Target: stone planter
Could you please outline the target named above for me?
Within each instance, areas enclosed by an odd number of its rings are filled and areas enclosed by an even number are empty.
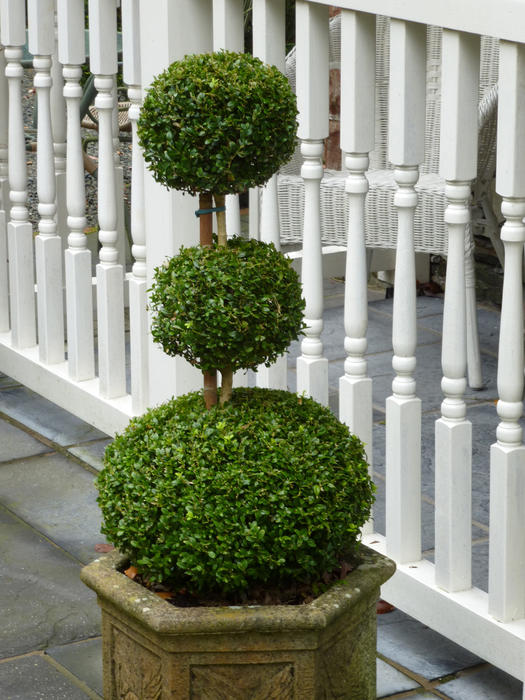
[[[307,700],[335,698],[350,700],[371,700],[376,697],[375,669],[376,633],[375,607],[380,585],[394,573],[395,565],[391,560],[363,547],[361,564],[341,582],[309,604],[300,606],[275,606],[176,608],[119,572],[127,560],[117,552],[97,559],[82,570],[81,579],[97,593],[102,612],[104,683],[104,699],[176,700],[247,700],[251,698],[289,700]]]

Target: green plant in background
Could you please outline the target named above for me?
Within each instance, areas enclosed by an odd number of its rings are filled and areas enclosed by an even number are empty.
[[[99,501],[105,520],[102,531],[154,582],[163,582],[196,593],[240,593],[259,584],[285,586],[291,582],[314,582],[355,552],[359,529],[369,516],[373,493],[362,443],[324,407],[311,400],[283,391],[236,389],[229,404],[206,411],[199,393],[181,396],[133,420],[127,429],[107,448],[105,468],[98,477]]]
[[[203,370],[220,370],[223,380],[221,404],[230,399],[233,372],[239,369],[254,369],[263,362],[269,366],[297,336],[303,326],[302,318],[304,305],[296,273],[288,260],[271,244],[235,238],[222,247],[196,247],[181,249],[180,254],[156,270],[150,297],[153,312],[152,335],[168,355],[182,355],[193,365]]]

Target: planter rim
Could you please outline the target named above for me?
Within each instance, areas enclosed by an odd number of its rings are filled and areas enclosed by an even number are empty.
[[[99,599],[124,610],[140,624],[149,627],[159,634],[178,635],[203,632],[238,633],[255,629],[267,632],[282,630],[320,630],[326,628],[331,622],[357,603],[359,599],[386,581],[395,572],[395,562],[361,544],[359,555],[361,563],[343,580],[334,584],[331,588],[310,603],[302,605],[268,605],[179,608],[170,604],[119,571],[129,559],[116,550],[96,559],[81,570],[81,580],[98,594]]]

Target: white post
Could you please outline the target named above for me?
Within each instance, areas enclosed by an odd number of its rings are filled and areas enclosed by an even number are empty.
[[[122,265],[124,270],[126,265],[126,253],[127,243],[126,239],[124,191],[124,172],[119,153],[120,146],[119,127],[118,93],[117,88],[117,76],[114,74],[113,79],[114,83],[112,93],[113,102],[112,117],[113,150],[113,154],[115,173],[115,196],[117,204],[117,241],[116,245],[118,252],[118,262]]]
[[[253,55],[259,58],[264,62],[275,66],[284,73],[285,53],[285,0],[255,0],[253,4]],[[274,174],[265,186],[261,188],[260,240],[267,243],[273,243],[277,250],[280,250],[280,233],[277,188],[277,174]],[[287,389],[287,354],[283,353],[270,368],[263,365],[258,366],[256,380],[257,386],[276,389]]]
[[[525,448],[522,441],[522,429],[519,422],[523,412],[523,309],[522,270],[525,230],[523,220],[525,216],[525,97],[522,87],[525,80],[525,46],[501,41],[500,53],[496,190],[503,197],[502,212],[506,219],[500,235],[505,247],[505,265],[501,314],[498,371],[498,401],[497,410],[500,421],[497,430],[497,442],[491,446],[489,580],[489,612],[502,622],[523,618],[525,614],[525,531],[523,517],[523,506],[525,494]]]
[[[218,51],[222,49],[238,52],[244,52],[244,23],[243,0],[213,0],[213,50]],[[239,196],[235,195],[226,195],[225,201],[226,207],[226,228],[228,236],[241,235],[241,226]]]
[[[56,46],[52,59],[51,74],[52,81],[51,92],[51,120],[53,133],[56,187],[56,203],[57,209],[56,214],[57,232],[62,242],[62,250],[66,249],[68,236],[67,211],[67,191],[66,154],[67,150],[66,137],[67,130],[66,119],[66,108],[64,94],[64,81],[63,70],[58,58],[58,50]],[[78,48],[85,54],[85,38]]]
[[[323,152],[323,139],[328,136],[328,7],[297,0],[296,10],[297,64],[296,82],[299,113],[299,136],[301,140],[301,152],[304,158],[301,174],[304,180],[305,198],[302,275],[303,293],[306,301],[305,314],[305,336],[301,344],[301,355],[297,361],[297,393],[305,393],[324,405],[328,405],[328,361],[323,355],[321,336],[323,325],[323,288],[320,205],[320,184],[323,174],[322,156]]]
[[[26,40],[26,26],[25,3],[14,0],[2,0],[0,7],[1,42],[5,46],[6,72],[9,88],[8,165],[11,208],[8,230],[9,280],[11,315],[12,343],[15,348],[33,347],[36,343],[35,302],[33,264],[33,235],[32,226],[28,219],[27,200],[27,172],[21,92],[23,69],[21,64],[22,50]]]
[[[364,443],[372,477],[372,381],[367,375],[367,363],[365,357],[367,345],[368,310],[367,287],[367,261],[365,241],[365,202],[368,189],[368,181],[365,174],[369,166],[368,152],[374,148],[375,101],[375,46],[376,32],[374,15],[342,10],[341,23],[341,148],[345,156],[345,166],[348,173],[345,186],[349,199],[349,217],[345,281],[345,301],[344,310],[345,340],[344,345],[347,355],[344,366],[345,373],[339,380],[339,417]],[[372,532],[372,520],[366,527],[365,532]]]
[[[128,87],[128,93],[131,104],[129,114],[132,127],[132,172],[131,195],[131,233],[133,241],[132,250],[134,261],[129,282],[130,348],[131,358],[131,388],[133,412],[140,414],[147,408],[149,396],[148,353],[148,341],[149,329],[147,309],[147,286],[146,241],[144,221],[144,163],[141,150],[137,138],[137,121],[139,117],[142,98],[140,82],[140,23],[139,0],[123,0],[122,11],[124,80]]]
[[[55,47],[54,24],[54,0],[28,0],[29,48],[34,57],[33,64],[35,71],[34,82],[38,103],[37,154],[37,182],[39,222],[39,233],[35,240],[38,323],[39,357],[44,364],[64,362],[64,332],[62,278],[62,245],[56,230],[56,190],[50,100],[51,78],[51,58]]]
[[[98,217],[99,221],[99,239],[102,245],[97,266],[97,291],[98,339],[100,394],[106,398],[114,398],[122,395],[126,392],[124,329],[123,267],[118,263],[117,238],[117,210],[114,159],[113,154],[113,129],[112,125],[114,76],[117,70],[116,25],[116,5],[114,0],[89,0],[90,47],[91,69],[95,76],[97,95],[95,102],[99,115]]]
[[[418,179],[418,165],[424,158],[426,31],[425,26],[392,19],[390,40],[389,157],[394,166],[394,176],[398,187],[394,196],[394,203],[398,210],[398,234],[396,258],[392,340],[394,353],[392,364],[396,375],[392,384],[393,395],[386,400],[386,533],[388,554],[401,563],[421,559],[421,401],[416,396],[416,383],[413,375],[416,365],[416,288],[413,226],[417,195],[414,187]]]
[[[83,93],[80,82],[85,55],[84,46],[84,0],[58,0],[58,43],[59,59],[62,64],[65,81],[64,92],[67,108],[67,222],[69,233],[65,255],[66,301],[67,318],[68,368],[70,377],[76,381],[80,381],[93,378],[95,374],[94,349],[91,253],[87,246],[87,240],[84,230],[86,226],[85,205],[85,188],[80,119],[80,101]]]
[[[8,163],[7,159],[8,153],[7,143],[8,139],[8,87],[5,72],[6,64],[3,50],[0,54],[0,331],[8,331],[10,327],[9,318],[9,298],[7,244],[7,223],[9,216],[9,196]]]
[[[141,83],[146,91],[153,77],[166,68],[172,61],[183,58],[186,54],[203,52],[212,50],[212,6],[208,0],[140,0],[140,30],[142,79]],[[145,218],[148,288],[151,284],[154,268],[162,263],[166,257],[177,253],[181,245],[195,245],[198,241],[199,229],[195,211],[199,208],[197,199],[175,191],[168,191],[154,181],[150,173],[146,171],[144,183],[145,193]],[[202,386],[202,374],[181,358],[172,358],[166,355],[158,345],[154,344],[149,335],[149,361],[150,391],[149,404],[152,405]]]
[[[443,322],[442,359],[443,378],[441,384],[444,396],[441,408],[441,418],[436,421],[435,444],[435,565],[436,584],[449,592],[471,588],[471,481],[472,435],[471,423],[466,418],[465,392],[467,359],[466,334],[466,303],[464,255],[465,230],[470,223],[470,200],[471,184],[476,175],[477,163],[477,133],[480,37],[444,29],[443,36],[440,172],[446,181],[447,208],[445,216],[448,232],[447,270]]]

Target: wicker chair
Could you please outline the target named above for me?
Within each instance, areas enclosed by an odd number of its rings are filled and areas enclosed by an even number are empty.
[[[491,186],[495,170],[495,155],[498,53],[496,40],[482,37],[480,77],[478,173],[473,192],[473,208],[472,225],[468,227],[465,240],[465,268],[467,299],[467,322],[468,376],[470,388],[482,388],[482,383],[476,313],[473,230],[481,226],[490,237],[502,263],[502,249],[497,218],[491,207]],[[427,91],[425,145],[425,159],[420,168],[420,178],[416,187],[419,196],[414,225],[415,251],[420,252],[447,255],[447,233],[444,217],[446,202],[444,181],[439,175],[439,145],[441,53],[442,29],[435,27],[427,27]],[[366,243],[368,248],[395,249],[397,237],[397,213],[393,203],[396,186],[391,165],[387,158],[389,49],[389,19],[378,16],[377,29],[376,81],[376,149],[370,155],[370,169],[367,174],[370,187],[366,205]],[[301,156],[298,148],[292,159],[280,172],[278,188],[281,240],[282,244],[297,244],[302,238],[304,203],[304,185],[300,176]],[[348,219],[348,199],[345,193],[345,173],[326,170],[321,185],[321,227],[323,244],[346,246]],[[340,16],[335,16],[330,22],[330,65],[335,66],[340,63]],[[287,56],[286,74],[295,88],[295,50]]]

